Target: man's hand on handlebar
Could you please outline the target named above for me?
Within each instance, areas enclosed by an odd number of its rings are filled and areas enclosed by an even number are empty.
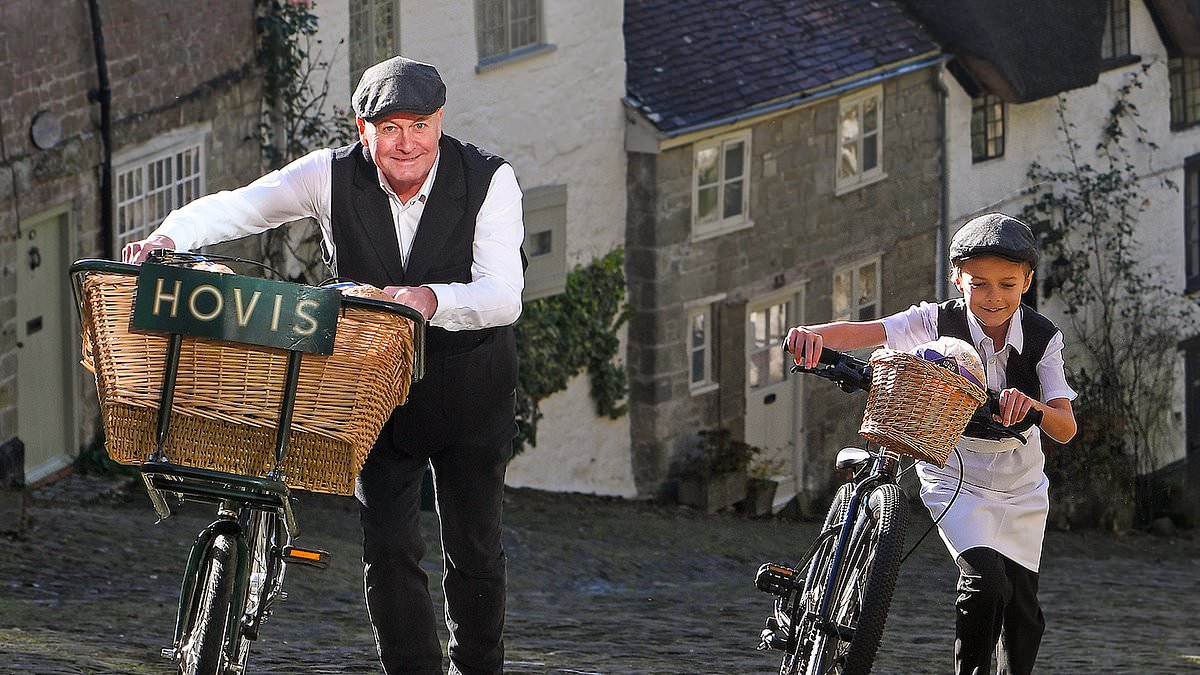
[[[437,308],[437,297],[432,290],[424,286],[413,287],[409,286],[386,286],[383,290],[397,302],[411,307],[422,313],[427,321],[432,317]]]
[[[152,250],[163,249],[175,250],[176,246],[175,242],[168,236],[155,234],[145,239],[125,245],[122,251],[122,262],[137,264],[143,262]]]

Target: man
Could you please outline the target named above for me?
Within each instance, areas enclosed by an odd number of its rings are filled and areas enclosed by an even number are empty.
[[[441,133],[445,86],[434,66],[397,56],[367,69],[352,95],[360,141],[349,147],[316,151],[237,190],[206,196],[172,212],[148,239],[126,246],[123,258],[140,263],[153,248],[188,249],[251,234],[308,216],[321,223],[324,255],[336,275],[381,287],[398,301],[416,308],[429,320],[425,375],[384,427],[361,472],[356,489],[364,537],[365,594],[381,660],[387,673],[440,673],[442,657],[427,577],[419,565],[425,550],[419,527],[420,486],[426,465],[432,465],[445,562],[444,579],[451,673],[494,673],[502,671],[506,569],[500,534],[503,481],[514,433],[515,347],[511,325],[520,314],[523,273],[520,249],[523,238],[521,195],[513,169],[503,160]]]

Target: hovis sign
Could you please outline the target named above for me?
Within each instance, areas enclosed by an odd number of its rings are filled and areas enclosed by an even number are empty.
[[[140,267],[132,323],[133,328],[212,338],[326,355],[333,353],[340,297],[339,291],[286,282],[144,262]]]

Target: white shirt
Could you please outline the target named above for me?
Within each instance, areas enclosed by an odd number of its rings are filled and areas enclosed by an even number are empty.
[[[941,536],[953,556],[980,545],[992,548],[1032,571],[1038,571],[1049,502],[1039,427],[1029,429],[1025,445],[1013,438],[995,441],[963,437],[957,444],[959,453],[950,456],[944,469],[919,461],[917,471],[922,483],[921,496],[934,519],[944,512],[955,492],[961,469],[963,489],[939,525]],[[1010,353],[1024,350],[1021,308],[1012,317],[1004,343],[998,350],[977,319],[968,309],[967,322],[972,342],[985,367],[988,388],[999,391],[1007,387],[1006,366]],[[882,320],[889,348],[906,351],[938,338],[938,305],[925,302]],[[1042,401],[1059,398],[1074,399],[1077,394],[1065,381],[1062,332],[1055,332],[1036,368],[1042,388]]]
[[[335,254],[330,215],[332,186],[332,149],[318,149],[240,188],[207,195],[171,212],[154,233],[169,236],[182,251],[259,233],[304,218],[314,218],[320,226],[326,250]],[[437,297],[437,307],[429,324],[450,330],[467,330],[512,324],[520,314],[524,276],[519,252],[523,239],[522,194],[511,166],[506,163],[496,170],[476,220],[470,283],[427,284]],[[380,173],[380,183],[389,199],[403,264],[407,265],[407,259],[440,162],[440,153],[416,197],[403,204]]]

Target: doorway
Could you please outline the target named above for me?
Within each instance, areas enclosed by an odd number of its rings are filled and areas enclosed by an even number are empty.
[[[796,494],[802,475],[802,454],[797,446],[798,404],[797,379],[790,374],[790,364],[781,348],[781,341],[790,327],[797,324],[800,318],[797,308],[801,306],[801,293],[798,287],[756,298],[747,305],[746,350],[746,443],[764,449],[760,460],[779,481],[776,504],[784,503]]]

